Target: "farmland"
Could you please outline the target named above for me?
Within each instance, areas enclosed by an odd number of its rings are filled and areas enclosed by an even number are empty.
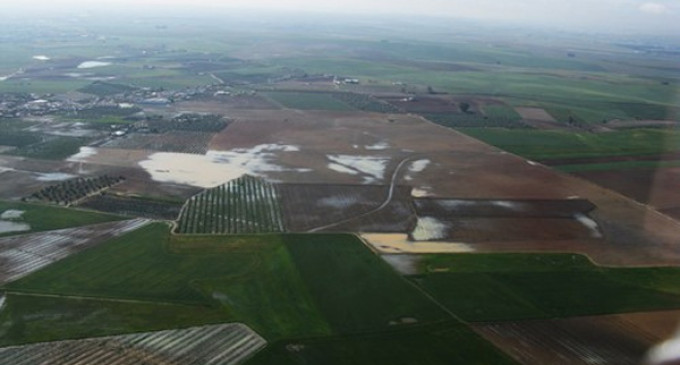
[[[102,146],[108,148],[130,149],[137,150],[150,150],[162,152],[170,152],[200,154],[205,154],[208,150],[208,146],[213,135],[210,133],[178,131],[168,131],[168,132],[156,134],[135,134],[122,138],[113,139]]]
[[[255,333],[245,326],[237,324],[207,326],[173,330],[79,340],[45,343],[16,347],[0,348],[0,364],[15,365],[30,364],[47,359],[54,364],[71,364],[78,361],[95,361],[99,364],[114,364],[129,365],[142,363],[183,363],[188,364],[209,363],[215,365],[228,365],[237,364],[265,346],[266,342]],[[172,346],[183,342],[183,347]]]
[[[475,254],[423,256],[418,263],[421,274],[409,277],[456,314],[469,321],[484,321],[546,318],[680,308],[680,295],[666,284],[678,278],[680,271],[676,268],[604,268],[595,266],[582,256],[570,254],[557,255],[542,255],[520,254],[505,255]],[[590,299],[595,296],[600,296],[596,302]]]
[[[472,333],[465,327],[455,322],[435,325],[421,326],[412,329],[375,334],[368,334],[353,336],[333,337],[321,339],[284,341],[276,343],[257,355],[248,365],[273,364],[291,365],[296,364],[322,363],[331,365],[351,363],[361,365],[398,363],[399,364],[425,364],[441,365],[457,363],[516,364],[512,360]]]
[[[405,231],[408,227],[413,213],[408,205],[410,189],[406,187],[397,187],[394,202],[379,211],[375,211],[383,202],[388,190],[387,186],[374,185],[368,186],[364,185],[298,184],[277,184],[276,187],[280,195],[282,210],[287,229],[294,232],[302,232],[323,227],[328,231]],[[308,201],[308,205],[299,205],[300,200]]]
[[[165,6],[145,11],[46,19],[8,16],[0,39],[0,196],[0,252],[0,347],[0,363],[204,364],[498,364],[637,363],[648,348],[673,333],[680,308],[679,270],[680,204],[677,182],[680,177],[677,41],[673,38],[604,35],[592,37],[493,24],[400,16],[379,19],[340,15],[304,19],[293,14],[243,14],[216,8],[207,15],[196,7],[164,18]]]
[[[189,234],[206,233],[210,234],[223,233],[253,233],[282,232],[284,228],[279,206],[279,199],[277,193],[272,184],[260,179],[247,175],[223,185],[205,191],[191,198],[187,203],[181,214],[178,225],[178,233]]]
[[[287,108],[306,110],[323,110],[336,111],[353,110],[353,107],[329,94],[287,91],[285,92],[278,92],[265,92],[264,95]]]
[[[31,200],[35,199],[39,201],[44,201],[58,204],[69,205],[87,196],[97,194],[126,179],[123,176],[115,177],[104,175],[93,178],[80,178],[72,180],[67,180],[56,185],[52,185],[42,189],[30,196]]]
[[[277,339],[387,329],[406,318],[404,325],[414,322],[425,323],[446,318],[446,314],[395,274],[357,239],[346,235],[286,235],[220,236],[170,236],[167,227],[161,224],[152,224],[108,243],[83,252],[6,286],[12,305],[12,296],[20,293],[95,298],[112,301],[178,304],[195,307],[222,308],[219,316],[223,321],[241,321],[269,339]]]
[[[25,235],[16,237],[0,238],[0,279],[0,283],[6,283],[24,276],[85,249],[96,245],[106,240],[134,230],[147,223],[143,220],[134,220],[87,226]]]
[[[177,218],[181,210],[181,203],[169,201],[157,200],[141,197],[130,197],[113,194],[101,194],[103,195],[94,196],[79,203],[78,206],[90,209],[119,215],[128,216],[141,217],[153,219],[160,219],[173,220]]]
[[[639,364],[648,349],[653,343],[634,326],[610,316],[601,316],[597,317],[583,317],[566,319],[483,324],[475,325],[475,330],[522,364],[537,365],[546,363],[563,365],[580,364],[590,364],[594,361],[610,364],[632,365]]]
[[[40,159],[60,160],[77,153],[80,147],[86,144],[91,140],[87,138],[62,136],[64,137],[54,136],[48,136],[43,138],[37,143],[28,144],[13,150],[10,153],[14,155],[25,157]]]
[[[485,129],[462,129],[465,133],[498,147],[533,160],[541,160],[549,163],[551,159],[580,158],[588,157],[652,155],[676,151],[680,135],[679,131],[659,129],[640,129],[597,134],[556,131],[516,131]]]
[[[15,210],[22,211],[20,221],[30,226],[30,232],[37,232],[88,225],[124,219],[115,215],[69,209],[53,206],[48,206],[37,204],[14,202],[0,201],[0,211]]]

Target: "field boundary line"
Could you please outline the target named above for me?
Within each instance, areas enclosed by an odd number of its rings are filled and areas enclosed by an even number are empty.
[[[469,325],[469,323],[458,316],[438,301],[430,294],[422,288],[415,283],[406,278],[405,276],[395,271],[395,273],[398,277],[409,285],[417,290],[429,300],[435,304],[452,318],[457,321],[466,325]],[[355,232],[354,236],[358,238],[369,250],[379,257],[380,260],[383,261],[382,256],[373,245],[372,245],[359,234]]]
[[[199,304],[192,304],[176,302],[155,301],[134,299],[114,298],[108,297],[86,296],[59,294],[54,294],[16,290],[5,290],[5,297],[11,295],[37,297],[50,298],[69,299],[84,300],[123,303],[136,304],[147,304],[158,305],[173,306],[196,307],[202,306]]]

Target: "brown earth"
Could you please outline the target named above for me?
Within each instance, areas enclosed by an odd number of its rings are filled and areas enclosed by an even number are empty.
[[[324,231],[357,232],[363,231],[380,232],[406,232],[413,223],[414,214],[409,204],[410,192],[410,187],[401,186],[396,189],[394,201],[379,212],[355,220],[354,217],[371,212],[384,202],[389,186],[373,185],[341,185],[319,184],[280,184],[276,186],[281,201],[282,209],[287,229],[296,232],[304,232],[309,230],[342,222],[342,224],[327,227]]]
[[[616,265],[680,265],[680,250],[678,244],[680,224],[664,215],[619,194],[578,177],[558,172],[500,150],[452,130],[433,124],[413,115],[391,115],[357,112],[331,112],[317,111],[228,109],[216,103],[203,106],[236,120],[230,127],[215,135],[208,148],[219,150],[227,150],[275,144],[295,146],[300,151],[272,152],[271,162],[282,168],[264,172],[260,176],[285,183],[403,185],[426,191],[433,197],[504,200],[513,199],[539,199],[560,200],[577,197],[588,200],[598,207],[590,214],[599,224],[605,239],[549,240],[539,234],[526,236],[526,240],[509,242],[487,242],[475,244],[475,251],[573,251],[587,254],[601,264]],[[140,189],[146,194],[167,184],[151,184],[147,173],[139,168],[138,162],[148,156],[148,151],[106,149],[79,166],[89,172],[122,169],[138,170],[139,177],[128,185],[131,190]],[[369,158],[384,160],[384,171],[379,171],[378,176],[367,181],[367,174],[340,172],[331,169],[329,155],[354,157],[364,163]],[[396,169],[405,158],[430,160],[422,171],[409,171],[408,164]],[[180,103],[173,107],[188,110],[191,104]],[[540,231],[540,226],[528,227]]]
[[[666,312],[642,313],[549,320],[479,324],[472,326],[474,330],[520,363],[526,365],[540,365],[549,364],[554,365],[593,364],[632,365],[639,364],[649,349],[668,335],[669,328],[673,326],[668,323],[677,323],[679,311]]]
[[[523,159],[446,128],[438,126],[412,115],[384,115],[356,112],[252,111],[243,110],[232,113],[237,122],[214,138],[210,147],[217,149],[241,148],[270,143],[279,143],[299,146],[301,153],[288,153],[281,162],[288,166],[313,169],[308,173],[273,174],[280,181],[291,183],[323,183],[362,184],[360,176],[338,173],[327,168],[327,154],[339,153],[360,156],[382,156],[391,158],[384,177],[374,184],[386,184],[390,174],[401,159],[408,157],[431,160],[421,172],[413,173],[402,170],[396,176],[395,183],[427,191],[434,197],[449,197],[467,199],[565,199],[578,197],[590,201],[598,207],[591,215],[599,224],[605,240],[582,239],[554,242],[540,239],[511,242],[486,242],[474,248],[480,250],[521,251],[574,251],[587,254],[600,263],[611,265],[679,265],[680,261],[677,239],[680,235],[680,224],[655,211],[617,193],[584,180]],[[361,147],[377,142],[385,142],[390,147],[379,151],[367,151]]]
[[[645,168],[621,170],[595,171],[590,171],[576,172],[574,174],[604,187],[609,188],[642,203],[648,204],[664,212],[677,218],[680,218],[677,213],[680,208],[680,173],[680,167],[673,167],[671,168],[645,169]]]
[[[599,232],[594,232],[576,220],[571,218],[482,218],[434,217],[446,225],[443,234],[446,241],[467,243],[475,249],[477,243],[484,242],[503,242],[507,245],[512,245],[512,241],[523,241],[527,240],[538,241],[585,240],[599,237]]]

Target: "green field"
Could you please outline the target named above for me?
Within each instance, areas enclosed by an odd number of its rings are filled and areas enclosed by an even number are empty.
[[[273,185],[261,179],[247,175],[223,185],[205,191],[189,199],[179,218],[177,233],[186,234],[268,233],[285,231],[279,204],[278,197]]]
[[[497,128],[520,129],[531,128],[519,119],[510,114],[498,115],[490,115],[453,113],[447,114],[422,114],[425,118],[437,124],[451,128],[488,128],[492,127]]]
[[[126,85],[113,83],[103,82],[95,82],[78,90],[78,91],[95,95],[102,97],[107,96],[113,95],[121,93],[133,91],[135,89]]]
[[[0,213],[6,210],[20,210],[25,212],[21,218],[20,222],[29,224],[31,228],[30,232],[36,232],[76,227],[125,219],[124,217],[108,214],[45,205],[14,202],[0,201]]]
[[[530,159],[548,161],[554,158],[572,158],[610,156],[624,156],[651,155],[680,150],[680,131],[668,129],[639,129],[598,133],[553,131],[490,129],[462,128],[461,131],[473,137],[500,148]]]
[[[0,313],[0,346],[8,346],[28,343],[103,336],[186,327],[208,324],[221,323],[230,320],[230,316],[221,309],[207,306],[192,306],[106,300],[95,298],[71,298],[8,294],[4,309]]]
[[[31,275],[7,285],[4,289],[12,293],[22,293],[77,296],[110,300],[139,301],[160,304],[184,305],[219,310],[224,321],[242,321],[269,339],[277,339],[392,329],[389,322],[409,318],[424,323],[446,319],[447,315],[371,253],[357,238],[347,235],[262,235],[240,236],[171,236],[165,224],[153,224],[61,261]],[[73,332],[70,337],[81,335]]]
[[[404,318],[411,318],[421,322],[425,322],[447,318],[446,314],[411,286],[404,281],[385,263],[371,252],[355,236],[341,235],[327,235],[319,236],[298,234],[284,236],[287,246],[304,282],[316,300],[319,308],[331,326],[339,333],[348,333],[389,328],[389,321],[399,321]]]
[[[296,365],[315,364],[334,365],[345,364],[364,365],[387,364],[412,365],[487,364],[499,365],[516,363],[463,325],[453,322],[420,326],[406,330],[383,333],[307,340],[284,341],[273,344],[245,364],[250,365]]]
[[[565,317],[680,308],[680,292],[672,283],[680,280],[680,268],[603,268],[594,265],[583,256],[568,254],[539,255],[535,254],[466,254],[460,255],[425,255],[419,263],[421,274],[408,277],[431,294],[437,300],[453,312],[468,321],[489,321]]]
[[[321,110],[338,111],[355,110],[352,106],[334,97],[330,94],[306,92],[280,91],[281,92],[266,92],[262,94],[287,108],[306,110]]]
[[[40,142],[20,147],[9,152],[10,154],[19,156],[39,159],[56,160],[61,160],[74,154],[79,152],[81,146],[83,146],[90,142],[91,140],[87,138],[58,136],[60,137],[49,137],[45,138]]]
[[[489,117],[498,118],[505,118],[511,120],[520,120],[521,116],[512,108],[507,106],[501,105],[488,105],[483,107],[484,114]]]
[[[640,169],[654,169],[674,167],[680,167],[680,161],[676,160],[669,160],[665,161],[623,161],[619,162],[597,163],[572,164],[562,165],[557,165],[552,168],[565,172],[599,171],[617,170]]]

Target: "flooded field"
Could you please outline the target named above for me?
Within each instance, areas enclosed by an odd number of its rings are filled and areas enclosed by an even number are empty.
[[[261,176],[271,172],[285,171],[287,169],[276,164],[276,156],[281,153],[298,152],[297,146],[269,144],[256,146],[250,149],[241,148],[228,151],[209,151],[204,155],[159,152],[151,154],[148,159],[139,162],[139,165],[147,171],[155,181],[177,183],[208,188],[220,185],[238,178],[246,174]],[[298,169],[297,172],[307,172],[303,169]]]
[[[136,229],[148,223],[148,220],[139,219],[127,221],[108,223],[82,227],[15,236],[6,238],[0,238],[0,285],[27,275],[63,258],[93,246],[111,238],[119,236]]]

